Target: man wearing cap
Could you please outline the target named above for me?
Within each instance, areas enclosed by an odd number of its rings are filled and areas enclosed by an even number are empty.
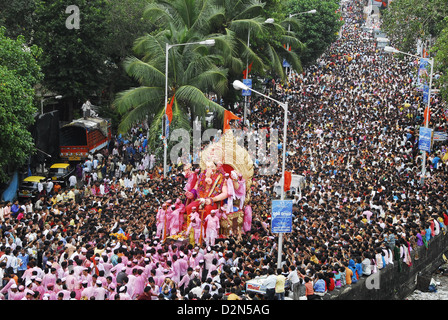
[[[125,285],[123,285],[119,287],[118,291],[120,298],[120,300],[132,300],[130,295],[129,295],[127,291],[127,286]]]
[[[174,204],[170,207],[173,209],[169,212],[171,213],[167,213],[169,216],[169,220],[168,218],[169,224],[169,228],[168,228],[170,237],[171,236],[177,234],[180,230],[180,214],[181,208],[176,208]]]
[[[90,268],[84,268],[80,277],[80,281],[82,282],[86,280],[89,285],[92,285],[92,275],[90,273]]]
[[[24,290],[26,288],[22,285],[19,285],[18,287],[18,291],[12,296],[14,296],[12,300],[22,300],[25,296],[26,294]]]
[[[51,284],[55,285],[56,283],[57,276],[56,275],[56,269],[51,267],[48,273],[44,275],[44,276],[42,279],[42,284],[44,287],[45,288],[49,285],[47,284]]]
[[[186,235],[190,235],[191,230],[193,230],[194,242],[194,243],[198,244],[200,239],[201,233],[201,229],[202,225],[201,220],[199,214],[196,210],[197,210],[197,207],[192,207],[192,211],[189,215],[189,222],[188,226],[186,230]],[[191,236],[190,238],[190,244],[192,241]]]
[[[49,300],[57,300],[57,294],[54,290],[54,284],[52,283],[48,283],[48,284],[45,291],[44,290],[44,295],[47,294],[49,298]]]
[[[81,298],[85,297],[87,299],[85,300],[90,300],[90,298],[94,295],[95,287],[91,286],[89,286],[89,284],[87,280],[83,280],[82,283],[82,285]]]
[[[35,280],[36,286],[34,290],[35,291],[37,291],[40,295],[41,296],[42,296],[44,292],[45,294],[45,288],[42,284],[42,279],[40,277],[36,277]]]
[[[24,297],[20,300],[34,300],[34,291],[30,290],[27,290]]]
[[[7,300],[19,300],[15,298],[18,292],[18,287],[16,283],[15,284],[15,280],[14,282],[9,288],[6,292]]]
[[[157,214],[156,215],[156,236],[164,238],[166,231],[166,208],[167,206],[165,202],[158,210]]]
[[[219,226],[220,222],[218,217],[216,216],[216,212],[220,210],[216,209],[215,210],[211,210],[210,215],[208,215],[204,218],[203,223],[206,223],[206,238],[205,236],[206,245],[210,246],[214,246],[215,245],[215,241],[218,235]]]
[[[62,300],[69,300],[70,298],[71,290],[70,292],[67,288],[67,286],[64,282],[66,281],[61,281],[65,284],[63,284],[61,290],[57,291],[55,290],[57,293],[59,297],[60,294],[64,295],[63,296]],[[63,278],[62,280],[64,280]]]
[[[93,296],[95,297],[95,300],[105,300],[106,298],[106,290],[103,286],[103,285],[102,281],[98,279],[95,284],[95,285],[93,292]]]

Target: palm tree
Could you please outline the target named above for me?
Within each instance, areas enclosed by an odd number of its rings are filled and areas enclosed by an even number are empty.
[[[295,69],[301,70],[301,65],[299,56],[294,51],[289,51],[282,45],[289,43],[300,50],[303,46],[292,31],[287,31],[288,22],[296,26],[296,20],[290,19],[279,22],[276,21],[268,23],[265,15],[264,8],[266,3],[259,0],[240,0],[236,1],[226,0],[215,0],[216,5],[223,7],[225,14],[225,19],[217,32],[226,33],[233,37],[235,45],[235,52],[237,56],[243,63],[243,67],[238,69],[233,68],[229,68],[229,72],[235,76],[240,77],[242,72],[246,67],[248,62],[252,63],[252,69],[262,76],[271,73],[285,78],[284,70],[282,66],[283,59],[287,59]]]
[[[125,114],[119,126],[119,132],[126,132],[135,124],[147,119],[150,123],[150,134],[149,145],[154,148],[157,137],[162,133],[162,122],[165,111],[164,99],[165,95],[165,52],[166,44],[181,44],[201,41],[209,38],[207,31],[210,24],[223,13],[205,0],[173,1],[159,1],[149,4],[145,10],[144,16],[159,27],[160,31],[145,35],[136,40],[134,47],[134,51],[138,57],[128,57],[124,63],[127,74],[137,80],[140,86],[119,93],[114,103],[119,113]],[[172,47],[169,52],[168,97],[174,97],[173,106],[173,121],[169,128],[180,128],[190,129],[193,119],[197,116],[201,118],[210,110],[221,117],[225,109],[205,96],[207,92],[215,92],[221,95],[227,90],[227,69],[218,66],[223,64],[223,58],[216,49],[196,44]],[[217,45],[221,48],[224,42],[223,37],[215,36]]]
[[[119,112],[124,116],[118,128],[120,132],[126,132],[135,124],[145,120],[151,122],[149,145],[153,148],[162,131],[165,106],[164,102],[165,92],[165,44],[180,44],[200,41],[211,38],[215,39],[215,47],[208,47],[199,45],[173,46],[169,52],[169,67],[168,78],[170,98],[174,96],[173,111],[173,121],[169,127],[191,129],[193,120],[197,117],[202,118],[209,111],[214,112],[217,118],[222,118],[225,108],[207,98],[206,93],[213,92],[219,97],[225,96],[228,91],[228,82],[241,77],[248,61],[252,63],[254,71],[261,75],[271,72],[284,77],[282,65],[283,58],[287,57],[288,61],[295,66],[300,66],[300,61],[294,52],[289,52],[283,47],[282,43],[297,43],[291,32],[287,33],[284,25],[277,23],[267,25],[263,16],[264,3],[259,0],[240,0],[236,1],[226,0],[154,0],[146,7],[143,16],[155,25],[158,31],[142,36],[135,41],[134,50],[136,56],[127,58],[124,64],[127,74],[137,80],[140,86],[126,90],[118,94],[114,104]],[[251,32],[251,40],[255,45],[247,46],[248,32]]]

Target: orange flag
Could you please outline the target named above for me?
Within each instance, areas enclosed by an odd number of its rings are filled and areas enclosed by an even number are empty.
[[[430,119],[430,110],[428,106],[427,105],[424,111],[424,122],[425,126],[427,122],[429,125]]]
[[[284,190],[285,192],[289,190],[290,190],[291,183],[292,177],[291,172],[287,171],[285,171],[284,176]]]
[[[171,123],[173,115],[172,108],[172,107],[174,100],[174,94],[173,97],[172,97],[170,102],[168,104],[167,102],[166,112],[167,118],[168,116],[169,123]]]
[[[248,68],[246,69],[244,69],[243,74],[243,78],[246,79],[248,78],[248,74],[250,73],[252,66],[252,61],[248,66]]]
[[[225,134],[226,130],[230,129],[230,121],[233,120],[239,120],[240,118],[233,114],[231,111],[225,110],[224,114],[224,118],[223,131]]]

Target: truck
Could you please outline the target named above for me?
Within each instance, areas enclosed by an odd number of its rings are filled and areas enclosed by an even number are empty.
[[[60,128],[60,137],[59,141],[60,147],[60,159],[68,161],[82,161],[86,159],[89,153],[94,153],[108,146],[111,139],[111,120],[98,117],[84,117],[73,121],[65,125]]]

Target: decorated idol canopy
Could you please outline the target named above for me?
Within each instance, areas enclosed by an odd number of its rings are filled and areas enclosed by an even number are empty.
[[[246,190],[249,190],[251,185],[254,172],[254,167],[253,162],[247,150],[239,145],[234,135],[232,130],[227,130],[222,136],[219,141],[210,145],[201,152],[200,157],[200,164],[201,170],[207,170],[207,163],[213,163],[216,165],[222,164],[222,167],[226,173],[231,174],[234,170],[237,174],[241,174],[246,182]]]
[[[184,171],[187,181],[184,187],[186,201],[180,205],[180,200],[176,201],[177,205],[168,204],[160,208],[157,216],[158,230],[158,235],[169,238],[194,244],[200,244],[205,241],[209,244],[213,244],[217,238],[225,238],[232,234],[251,232],[252,211],[250,205],[250,188],[254,171],[253,162],[247,150],[238,144],[237,140],[233,134],[232,130],[227,130],[218,141],[211,144],[200,153],[200,168],[195,170],[191,164],[185,164]]]

